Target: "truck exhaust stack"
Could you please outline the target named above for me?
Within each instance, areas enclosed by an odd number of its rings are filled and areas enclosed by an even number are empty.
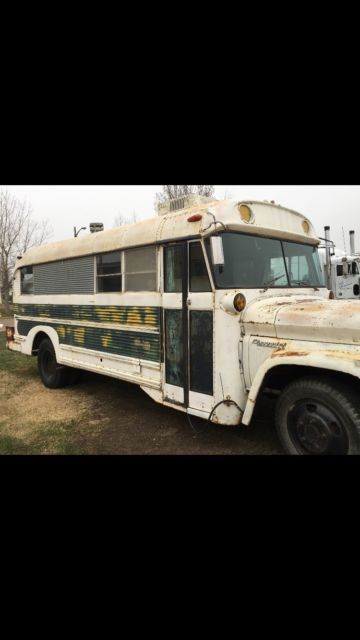
[[[326,285],[328,289],[331,289],[331,269],[330,246],[330,226],[326,226],[324,227],[325,237],[326,260],[325,269],[327,270],[325,271],[326,275]]]
[[[351,256],[354,256],[355,254],[355,232],[356,231],[352,230],[349,232],[350,238],[350,252]]]

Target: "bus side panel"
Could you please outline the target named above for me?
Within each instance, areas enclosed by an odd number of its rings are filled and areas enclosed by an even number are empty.
[[[214,396],[215,404],[227,399],[234,401],[243,412],[246,404],[247,396],[244,384],[242,368],[242,341],[238,314],[234,315],[227,312],[221,308],[220,302],[227,290],[215,291],[215,324],[214,347]],[[241,421],[241,411],[234,405],[221,404],[215,411],[217,420],[220,424],[231,425],[238,425]]]

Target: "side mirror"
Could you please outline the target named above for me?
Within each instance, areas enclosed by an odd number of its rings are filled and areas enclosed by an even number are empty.
[[[212,236],[210,239],[211,250],[212,256],[212,261],[214,265],[225,265],[222,237],[220,236]]]
[[[345,257],[345,259],[342,260],[343,272],[343,276],[345,276],[349,275],[349,265]]]

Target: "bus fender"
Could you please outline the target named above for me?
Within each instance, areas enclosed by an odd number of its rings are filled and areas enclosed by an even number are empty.
[[[33,346],[36,336],[40,333],[44,333],[48,336],[52,343],[55,350],[56,359],[59,363],[60,359],[60,349],[59,338],[58,334],[54,328],[44,325],[39,324],[35,327],[31,328],[26,339],[22,345],[22,352],[27,355],[32,355]]]
[[[323,370],[336,371],[348,374],[358,379],[360,378],[360,356],[353,351],[345,352],[341,350],[330,350],[300,351],[273,351],[271,355],[266,359],[258,369],[255,375],[248,393],[248,397],[242,418],[242,424],[247,426],[250,423],[259,393],[266,375],[271,369],[283,365],[304,366]]]

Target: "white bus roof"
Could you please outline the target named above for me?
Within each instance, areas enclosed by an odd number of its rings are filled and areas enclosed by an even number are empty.
[[[173,241],[194,236],[206,236],[214,232],[213,216],[225,225],[226,230],[266,236],[315,245],[320,244],[311,222],[304,215],[276,204],[256,201],[225,201],[203,202],[193,207],[143,220],[136,223],[68,239],[29,249],[17,263],[15,268],[66,259],[118,250],[168,241]],[[250,209],[252,216],[250,222],[243,222],[240,213],[240,205],[245,205]],[[199,221],[189,222],[188,218],[197,213],[203,216]],[[218,223],[215,228],[220,231],[225,229]]]

